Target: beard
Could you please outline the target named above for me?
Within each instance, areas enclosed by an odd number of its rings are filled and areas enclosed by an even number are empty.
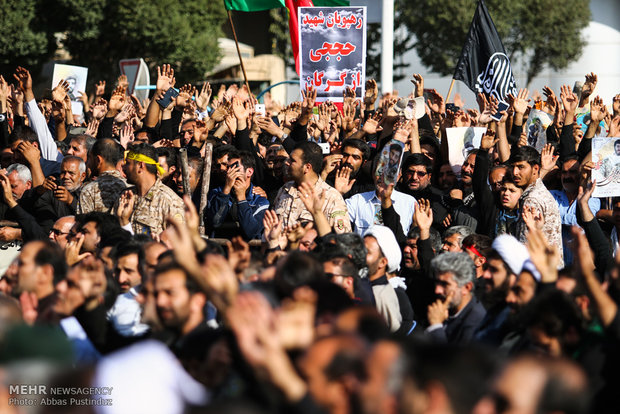
[[[491,292],[483,291],[481,297],[481,301],[484,307],[488,310],[496,306],[505,301],[506,298],[510,289],[510,285],[509,278],[507,277],[498,288],[491,288]],[[489,282],[492,283],[492,281]]]

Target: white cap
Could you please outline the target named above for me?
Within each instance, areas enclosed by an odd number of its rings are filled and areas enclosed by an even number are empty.
[[[396,272],[399,268],[402,257],[402,253],[397,241],[392,231],[388,227],[381,225],[373,225],[364,233],[364,237],[371,236],[376,239],[383,255],[388,261],[388,267],[387,272],[391,273]]]
[[[529,253],[525,245],[519,242],[513,235],[503,234],[497,237],[496,237],[492,244],[492,248],[499,254],[515,275],[519,275],[524,265],[525,261],[529,259]]]

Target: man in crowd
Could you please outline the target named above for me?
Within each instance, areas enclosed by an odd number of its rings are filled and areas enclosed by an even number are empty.
[[[311,142],[304,142],[297,145],[290,158],[288,168],[292,180],[283,186],[276,197],[273,210],[281,217],[285,226],[291,226],[301,221],[313,221],[312,215],[305,207],[299,196],[298,187],[303,183],[308,183],[320,197],[324,197],[325,201],[322,209],[330,225],[335,232],[342,233],[351,231],[351,223],[347,215],[347,208],[341,194],[322,180],[319,176],[322,162],[322,151],[318,144]]]

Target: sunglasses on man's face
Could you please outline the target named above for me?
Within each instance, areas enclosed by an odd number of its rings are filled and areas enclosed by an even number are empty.
[[[62,232],[61,230],[52,228],[50,231],[56,236],[65,235],[71,234],[68,232]]]

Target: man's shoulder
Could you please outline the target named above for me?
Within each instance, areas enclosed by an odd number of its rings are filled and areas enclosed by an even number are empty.
[[[149,193],[153,192],[152,197],[161,199],[168,202],[174,203],[183,204],[183,200],[169,187],[159,180],[155,186]]]
[[[392,196],[396,199],[398,199],[403,202],[409,204],[409,203],[414,204],[416,203],[416,199],[413,196],[400,191],[394,190]]]

